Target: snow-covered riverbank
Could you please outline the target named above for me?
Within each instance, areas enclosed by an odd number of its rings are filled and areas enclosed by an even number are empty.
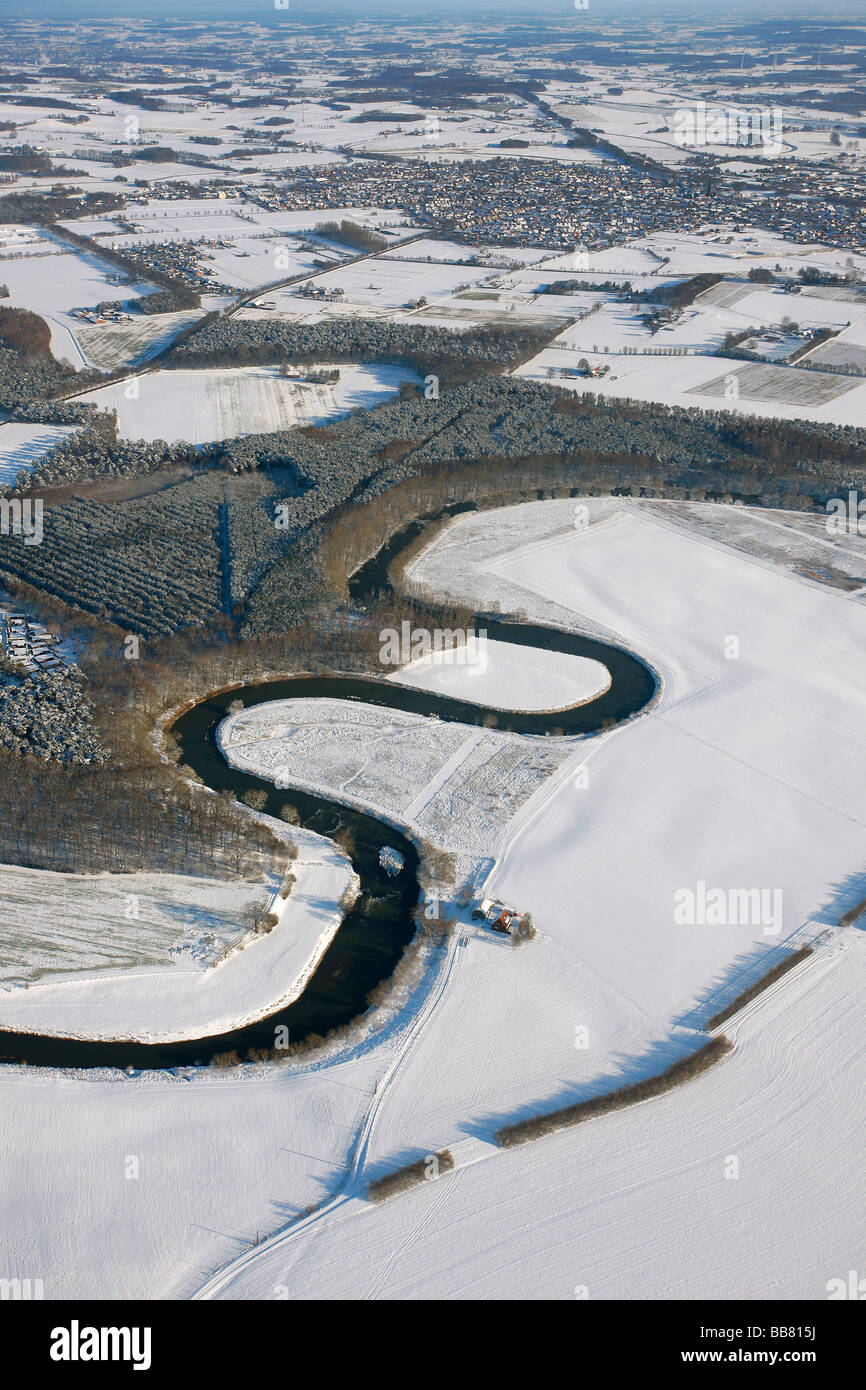
[[[219,1035],[269,1016],[298,998],[331,941],[342,918],[339,903],[354,877],[349,861],[330,841],[296,827],[291,832],[300,852],[293,869],[298,879],[287,899],[279,897],[279,880],[273,883],[267,910],[279,918],[275,927],[264,935],[247,934],[240,946],[230,944],[223,958],[205,968],[180,952],[173,964],[130,967],[118,973],[101,971],[98,976],[37,983],[29,987],[0,990],[0,1029],[90,1040],[133,1040],[150,1043],[169,1042]],[[226,885],[226,897],[231,897],[232,885]]]

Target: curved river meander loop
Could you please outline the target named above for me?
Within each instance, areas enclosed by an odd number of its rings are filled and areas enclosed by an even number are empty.
[[[236,1050],[242,1059],[250,1048],[273,1048],[275,1026],[286,1025],[292,1042],[346,1024],[366,1010],[369,991],[391,974],[414,932],[414,912],[418,902],[417,851],[407,837],[374,817],[300,790],[276,790],[272,784],[228,766],[216,745],[215,734],[231,703],[240,697],[245,707],[279,699],[337,697],[476,725],[494,716],[496,729],[537,735],[586,736],[633,716],[650,702],[656,690],[655,676],[641,660],[619,647],[542,626],[511,623],[478,614],[477,625],[487,630],[489,638],[591,658],[605,663],[612,677],[609,689],[593,701],[570,710],[528,714],[496,711],[433,693],[363,677],[295,677],[236,689],[196,704],[172,726],[185,762],[214,790],[230,789],[239,797],[252,786],[268,792],[267,812],[273,816],[289,795],[305,827],[329,837],[342,827],[350,830],[354,839],[353,864],[361,880],[361,896],[342,924],[303,993],[294,1003],[260,1022],[224,1034],[193,1041],[159,1044],[77,1041],[0,1030],[0,1061],[56,1067],[158,1069],[205,1064],[216,1054]],[[386,587],[389,561],[420,529],[417,523],[394,537],[386,548],[354,576],[351,586],[354,601],[367,602]],[[406,860],[400,875],[391,879],[378,862],[382,845],[394,846]]]

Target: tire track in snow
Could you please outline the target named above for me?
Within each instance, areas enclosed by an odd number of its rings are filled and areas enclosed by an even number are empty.
[[[443,1191],[435,1197],[429,1208],[415,1224],[388,1258],[378,1274],[374,1276],[372,1285],[364,1296],[365,1301],[377,1301],[397,1262],[403,1255],[424,1233],[449,1198],[454,1193],[467,1170],[459,1167],[455,1173],[442,1175],[435,1181],[443,1183]]]
[[[238,1256],[213,1274],[193,1293],[191,1301],[211,1301],[225,1292],[239,1275],[247,1273],[255,1262],[318,1226],[326,1224],[329,1218],[341,1216],[341,1209],[351,1206],[361,1197],[362,1174],[378,1118],[391,1085],[415,1047],[426,1025],[445,993],[459,955],[459,936],[456,932],[449,940],[445,966],[440,980],[425,1002],[386,1072],[377,1084],[370,1106],[361,1126],[342,1187],[334,1196],[315,1212],[300,1221],[295,1221],[258,1245]]]

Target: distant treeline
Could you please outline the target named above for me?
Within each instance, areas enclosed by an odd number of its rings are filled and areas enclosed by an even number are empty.
[[[378,232],[348,219],[338,221],[325,221],[316,225],[315,230],[318,235],[338,241],[361,252],[373,252],[385,249],[390,245],[390,239]]]
[[[31,477],[31,489],[89,476],[147,473],[196,462],[196,475],[142,496],[106,502],[75,501],[46,509],[43,545],[26,547],[15,537],[0,537],[0,569],[82,608],[151,638],[231,620],[247,635],[279,631],[345,594],[346,564],[365,560],[399,525],[455,500],[474,499],[479,505],[573,492],[733,500],[804,509],[822,507],[827,498],[866,485],[866,434],[855,429],[573,396],[535,382],[487,375],[428,399],[417,389],[327,425],[240,437],[195,450],[189,445],[114,443],[110,416],[60,444]],[[243,488],[229,481],[236,474],[254,475]]]
[[[721,274],[700,273],[685,280],[670,284],[657,286],[644,292],[639,298],[651,303],[663,305],[677,310],[691,305],[700,294],[721,283],[724,278]]]
[[[0,347],[10,349],[19,353],[27,362],[39,358],[50,357],[51,332],[49,326],[43,318],[30,310],[0,305]]]
[[[51,227],[59,220],[114,211],[125,206],[126,200],[122,195],[106,192],[92,192],[84,194],[64,189],[55,192],[42,189],[8,193],[0,196],[0,226],[16,223]],[[67,235],[64,228],[62,235]]]
[[[322,323],[294,323],[270,320],[245,320],[234,317],[213,319],[197,328],[167,356],[166,365],[181,367],[232,366],[248,364],[327,361],[372,362],[408,366],[423,376],[436,375],[441,386],[456,384],[486,371],[500,371],[517,365],[539,351],[562,325],[552,325],[549,329],[481,327],[458,333],[434,326],[339,317]]]
[[[619,282],[611,280],[595,281],[584,279],[567,279],[554,281],[535,292],[542,294],[561,295],[570,295],[581,291],[592,292],[613,292],[623,294],[631,294],[632,286],[630,282]]]

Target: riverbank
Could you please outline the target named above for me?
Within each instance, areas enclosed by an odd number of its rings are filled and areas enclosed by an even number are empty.
[[[330,840],[295,826],[290,834],[300,853],[292,868],[297,880],[287,898],[280,898],[278,881],[274,883],[266,909],[278,919],[266,934],[249,933],[239,944],[229,948],[222,959],[202,970],[183,963],[129,969],[92,978],[54,981],[0,992],[0,1029],[64,1039],[168,1044],[228,1033],[266,1019],[299,998],[339,928],[343,915],[341,899],[358,881],[348,859]],[[285,825],[272,819],[274,831],[285,834]]]
[[[503,827],[574,751],[571,736],[592,734],[636,715],[658,695],[657,679],[645,663],[624,649],[563,630],[485,618],[500,668],[513,672],[528,661],[538,669],[544,691],[553,672],[557,693],[542,695],[542,700],[583,697],[563,708],[520,711],[482,704],[495,682],[489,669],[475,701],[425,688],[441,678],[441,671],[423,672],[417,687],[369,677],[299,676],[230,687],[164,716],[157,726],[156,745],[170,728],[185,762],[212,792],[230,791],[239,801],[252,791],[263,797],[262,808],[276,818],[290,799],[294,821],[328,839],[346,835],[359,881],[355,905],[328,936],[324,933],[272,1010],[249,1010],[240,1023],[221,1028],[180,1025],[177,1017],[185,1006],[201,1019],[203,991],[193,1001],[179,984],[170,986],[179,998],[170,1026],[160,1031],[143,1021],[150,982],[144,977],[136,1031],[120,1023],[124,1002],[120,991],[111,991],[118,1010],[107,1027],[100,1007],[98,1028],[90,1022],[89,1000],[97,998],[95,990],[65,991],[61,1001],[73,1023],[62,1030],[40,1025],[39,1000],[5,1027],[0,1015],[0,1060],[60,1067],[146,1069],[200,1064],[225,1055],[250,1056],[272,1049],[276,1028],[287,1031],[293,1042],[324,1035],[358,1021],[368,1008],[371,992],[391,976],[415,931],[417,849],[402,827],[424,833],[414,813],[429,810],[429,840],[445,847],[456,824],[446,782],[466,760],[483,814],[459,820],[461,836],[471,821],[477,843],[456,845],[471,857],[464,865],[476,879]],[[423,783],[425,802],[413,794],[412,814],[390,813],[378,798],[341,787],[337,798],[324,794],[318,776],[306,778],[295,755],[288,770],[276,777],[255,762],[228,764],[224,752],[236,724],[271,712],[289,694],[311,709],[321,697],[336,698],[356,720],[363,700],[385,711],[385,735],[408,713],[416,735],[458,738],[435,785]],[[364,580],[372,593],[378,569],[390,564],[396,540],[355,579],[356,600]],[[379,856],[387,845],[403,856],[404,870],[393,880]],[[378,769],[391,760],[403,791],[408,783],[405,760],[383,750]],[[216,1013],[237,1018],[215,989]],[[521,739],[519,734],[557,735],[555,742]],[[243,716],[228,718],[236,701],[240,699]],[[465,725],[496,729],[498,734],[480,734]],[[59,1008],[60,1001],[51,997],[45,1007]],[[489,795],[484,779],[493,777]]]

